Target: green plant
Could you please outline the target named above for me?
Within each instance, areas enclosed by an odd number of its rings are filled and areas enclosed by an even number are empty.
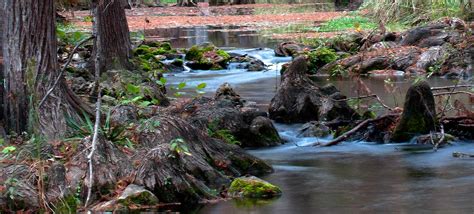
[[[83,40],[90,36],[88,33],[82,32],[75,27],[75,26],[68,24],[67,25],[61,24],[57,24],[56,27],[56,34],[59,42],[68,45],[74,46],[76,45]]]
[[[324,32],[345,31],[343,30],[353,29],[357,31],[364,30],[371,30],[377,27],[377,23],[374,22],[367,18],[360,16],[343,16],[345,17],[336,18],[322,24],[316,30],[316,31],[320,32]]]
[[[18,193],[17,192],[17,187],[18,180],[15,178],[8,178],[5,182],[5,186],[8,187],[6,193],[6,194],[10,199],[14,200]]]
[[[237,145],[241,145],[241,142],[237,140],[235,136],[232,134],[230,130],[226,129],[219,129],[218,125],[218,121],[214,120],[215,121],[210,122],[207,129],[208,135],[214,138],[220,139],[229,144]]]
[[[111,112],[109,111],[106,116],[104,124],[99,128],[99,133],[106,139],[114,143],[132,148],[133,148],[133,144],[130,140],[126,135],[126,131],[127,127],[120,125],[112,125],[111,120]],[[67,140],[80,140],[88,136],[91,136],[94,132],[94,124],[88,116],[84,112],[83,119],[76,120],[72,118],[66,118],[66,122],[69,127],[71,131],[70,136]]]
[[[177,139],[173,139],[170,143],[170,147],[169,148],[174,154],[179,156],[179,155],[183,154],[188,156],[192,156],[192,155],[189,151],[189,149],[186,144],[184,140],[181,138],[175,138]],[[177,157],[173,155],[171,155],[174,157]]]
[[[9,155],[15,152],[16,151],[16,147],[14,146],[6,146],[8,147],[4,147],[2,151],[2,154],[5,155]]]
[[[196,88],[196,92],[198,96],[199,96],[205,93],[203,90],[203,89],[207,87],[207,84],[205,83],[201,83],[197,85]]]

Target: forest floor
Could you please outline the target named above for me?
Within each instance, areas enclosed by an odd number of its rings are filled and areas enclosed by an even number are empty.
[[[276,5],[272,4],[236,5],[211,7],[206,4],[200,3],[198,7],[177,7],[173,6],[165,7],[143,8],[136,8],[127,11],[127,17],[129,26],[131,31],[139,31],[144,29],[182,27],[213,26],[232,26],[245,27],[246,29],[263,30],[276,26],[281,26],[293,24],[304,24],[310,26],[314,26],[340,16],[347,14],[343,12],[319,12],[327,6],[315,4],[280,4]],[[92,24],[89,11],[75,11],[74,13],[68,12],[63,13],[72,23],[81,28],[90,29]],[[279,39],[306,36],[313,37],[326,36],[333,36],[333,33],[315,33],[303,35],[285,32],[275,33],[275,37]]]

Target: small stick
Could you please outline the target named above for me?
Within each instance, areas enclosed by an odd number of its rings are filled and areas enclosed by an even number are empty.
[[[446,95],[461,94],[466,94],[472,96],[474,96],[474,93],[466,91],[455,91],[453,92],[446,92],[436,93],[432,95],[435,96],[441,96]]]
[[[39,104],[38,109],[41,108],[42,105],[45,101],[49,95],[50,95],[57,85],[59,81],[63,75],[66,69],[69,65],[70,64],[75,53],[80,46],[94,38],[96,37],[94,36],[92,36],[83,40],[75,46],[68,58],[67,62],[61,70],[53,85],[47,92],[43,98],[41,100]]]
[[[440,90],[447,90],[455,88],[467,88],[474,87],[474,85],[467,84],[465,85],[450,86],[438,87],[431,87],[432,92],[433,91]]]

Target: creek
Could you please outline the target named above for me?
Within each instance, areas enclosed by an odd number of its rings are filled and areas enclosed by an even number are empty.
[[[452,153],[456,151],[474,153],[474,144],[467,142],[456,142],[452,145],[435,152],[431,150],[417,151],[404,151],[399,149],[402,144],[376,144],[365,142],[345,142],[340,145],[328,148],[303,147],[315,141],[325,142],[331,139],[299,137],[298,131],[302,124],[275,124],[282,138],[287,141],[284,145],[247,151],[274,166],[275,172],[262,178],[281,187],[283,192],[282,197],[272,200],[231,200],[205,205],[194,210],[200,213],[372,213],[474,213],[474,197],[471,196],[474,191],[474,166],[472,160],[453,158]],[[270,43],[262,43],[263,48],[256,46],[261,38],[253,38],[240,43],[228,43],[231,52],[251,55],[263,61],[269,67],[267,72],[249,72],[231,64],[227,70],[207,71],[187,71],[180,73],[165,74],[172,88],[181,82],[186,82],[186,88],[181,90],[187,97],[197,96],[194,87],[201,83],[206,83],[205,96],[212,96],[220,84],[228,81],[245,100],[256,102],[260,108],[266,110],[279,85],[281,65],[291,60],[291,57],[275,57]],[[389,106],[402,106],[405,94],[414,78],[400,76],[362,77],[365,85]],[[318,77],[314,79],[318,85],[333,84],[346,96],[357,96],[355,79]],[[436,77],[429,80],[431,86],[453,85],[450,80]],[[392,85],[393,91],[386,89],[388,77]],[[194,41],[184,40],[187,47],[197,41],[193,36]],[[200,42],[215,42],[209,37],[204,37]],[[222,33],[216,37],[224,40]]]

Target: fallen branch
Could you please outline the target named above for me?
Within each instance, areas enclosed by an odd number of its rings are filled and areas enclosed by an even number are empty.
[[[69,56],[67,61],[61,70],[58,76],[53,84],[50,89],[49,89],[41,100],[39,104],[38,108],[41,108],[42,105],[55,88],[59,82],[65,71],[69,65],[72,61],[74,55],[78,48],[87,42],[95,38],[96,37],[92,36],[90,37],[85,39],[78,43],[73,49]]]
[[[474,93],[466,91],[454,91],[452,92],[446,92],[436,93],[432,95],[435,96],[441,96],[446,95],[461,94],[467,94],[471,96],[474,96]]]
[[[454,152],[453,151],[452,156],[458,158],[463,158],[467,157],[470,158],[474,158],[474,154],[463,153],[459,152]]]
[[[337,145],[338,144],[343,141],[347,139],[354,134],[363,128],[370,123],[376,122],[383,119],[394,116],[398,116],[398,114],[394,115],[395,114],[387,114],[389,115],[385,115],[378,118],[372,119],[368,119],[361,122],[353,128],[342,135],[323,145],[322,145],[318,142],[311,144],[311,146],[324,146],[324,147]]]
[[[455,88],[469,88],[474,87],[474,85],[467,84],[465,85],[459,85],[455,86],[457,85],[452,86],[436,87],[431,87],[432,92],[433,91],[440,90],[447,90]]]

